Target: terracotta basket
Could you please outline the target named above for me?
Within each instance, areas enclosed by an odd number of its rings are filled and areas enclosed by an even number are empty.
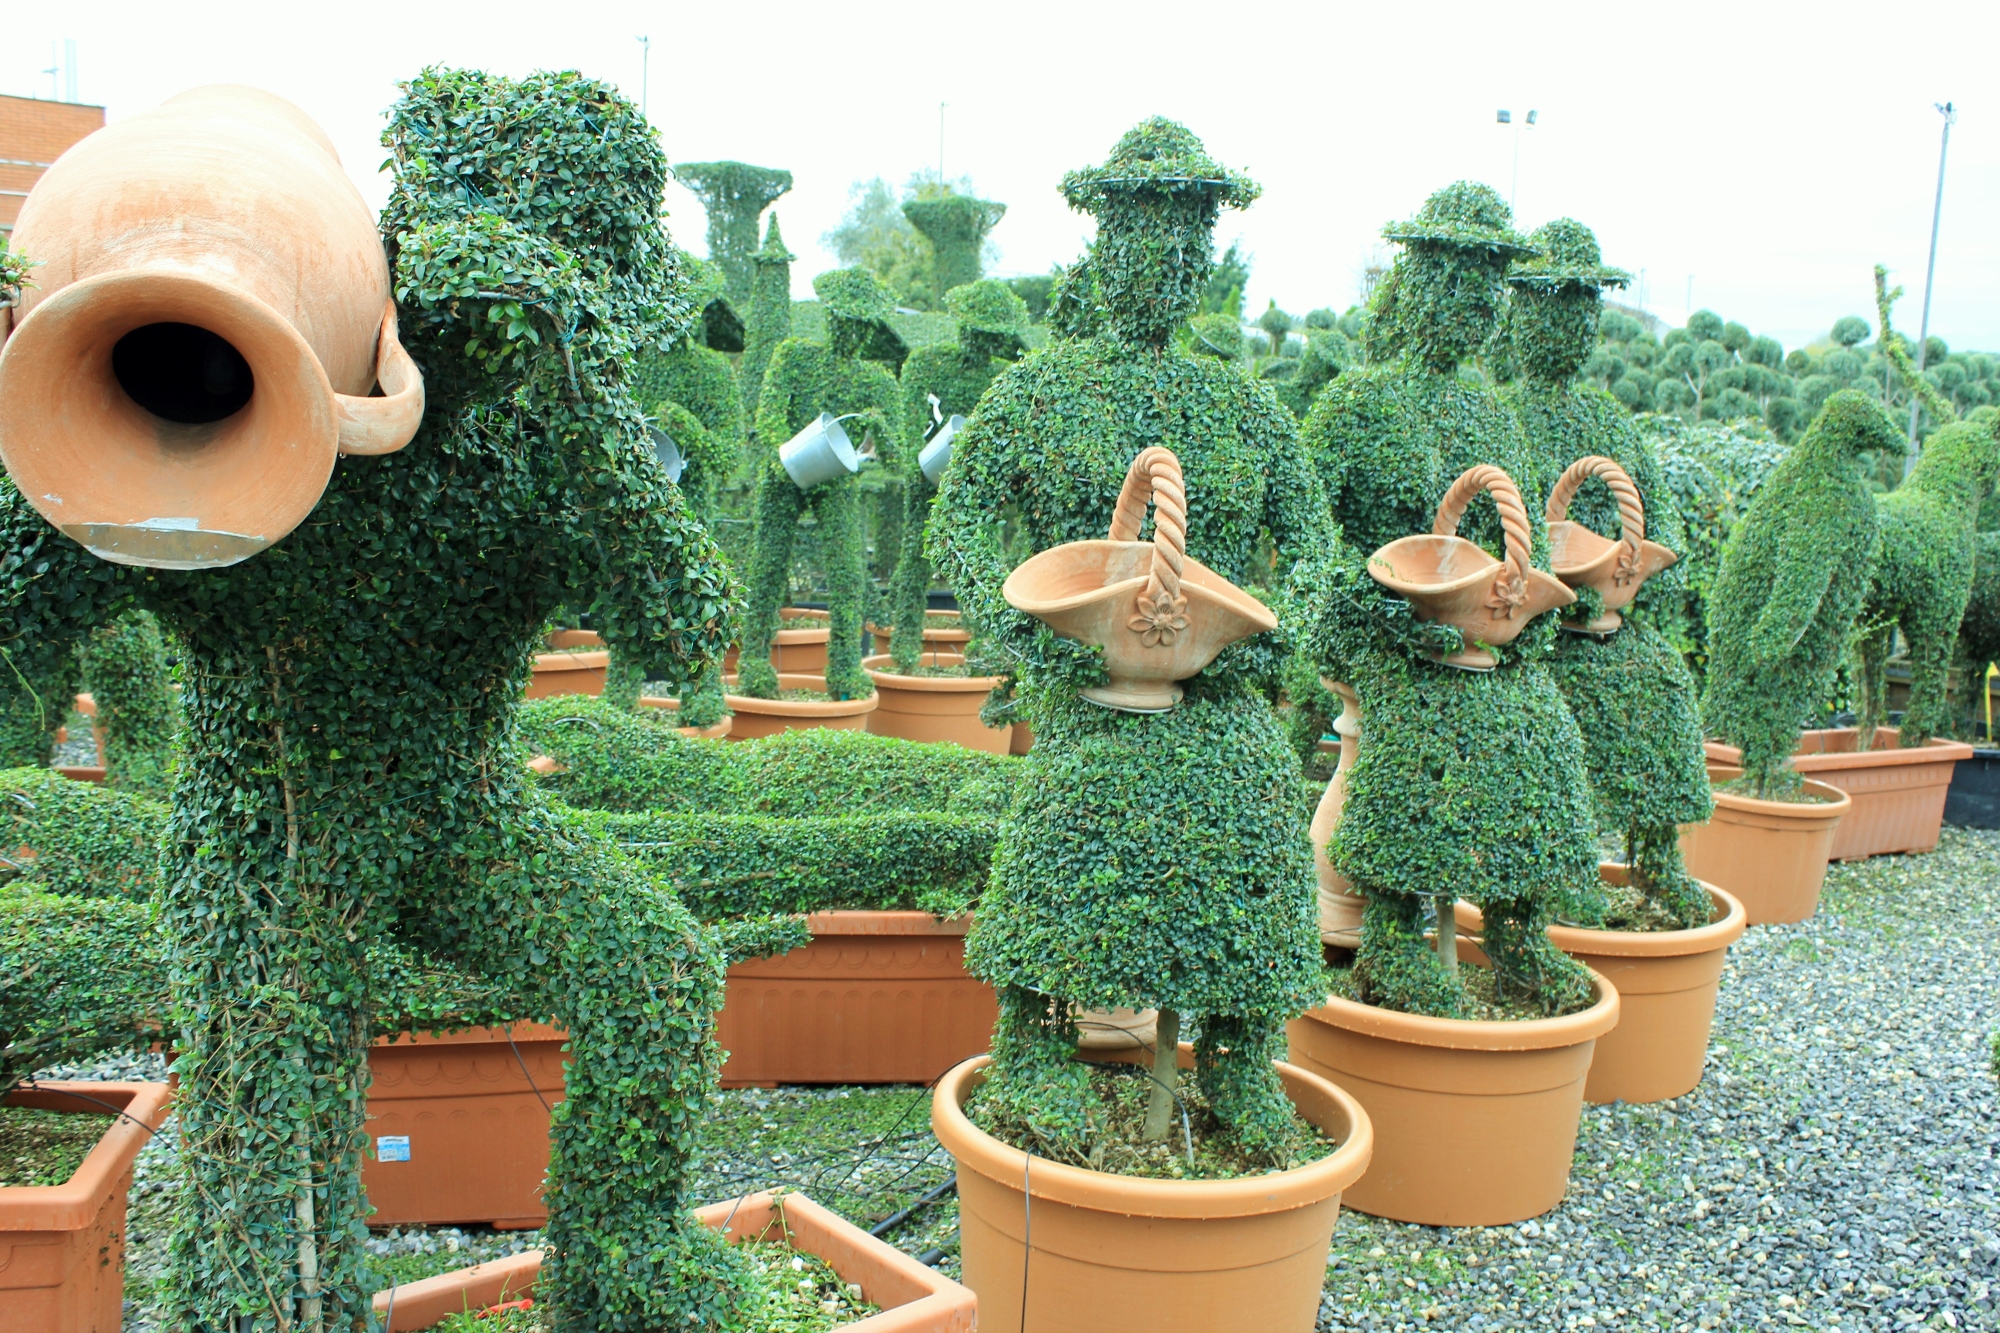
[[[1808,779],[1804,787],[1821,799],[1807,802],[1769,801],[1718,790],[1714,794],[1715,810],[1708,824],[1681,826],[1680,845],[1687,870],[1699,879],[1722,888],[1743,903],[1749,924],[1792,923],[1810,918],[1816,911],[1829,859],[1840,825],[1854,804],[1848,795],[1827,784]],[[1709,762],[1710,781],[1721,784],[1741,776],[1741,770]]]
[[[789,730],[811,728],[865,730],[868,717],[881,703],[878,695],[843,701],[765,699],[730,693],[725,695],[727,707],[735,716],[727,738],[733,741],[752,740]],[[825,690],[824,676],[779,672],[779,688]],[[726,685],[735,685],[734,677],[725,676]]]
[[[1584,624],[1565,623],[1564,628],[1595,634],[1608,634],[1623,624],[1619,612],[1633,601],[1646,579],[1677,562],[1678,556],[1666,547],[1645,540],[1644,508],[1636,485],[1621,466],[1610,458],[1592,455],[1578,460],[1563,472],[1547,503],[1546,516],[1551,568],[1556,577],[1571,588],[1588,587],[1600,594],[1605,614]],[[1621,537],[1616,541],[1606,539],[1582,524],[1567,520],[1568,507],[1583,483],[1594,476],[1604,482],[1617,502],[1621,519]]]
[[[964,941],[971,917],[945,921],[920,912],[840,911],[812,913],[806,918],[814,937],[810,944],[777,957],[738,962],[729,968],[724,1007],[717,1021],[716,1039],[728,1054],[721,1076],[724,1087],[773,1086],[782,1083],[928,1083],[960,1060],[987,1050],[998,1013],[993,988],[964,970]]]
[[[535,656],[531,678],[524,698],[534,699],[573,695],[601,696],[605,688],[609,661],[609,651],[544,652]]]
[[[957,1162],[963,1280],[978,1294],[981,1328],[1038,1333],[1214,1333],[1218,1330],[1310,1333],[1318,1316],[1329,1248],[1343,1193],[1369,1168],[1372,1138],[1369,1116],[1349,1093],[1300,1067],[1278,1062],[1276,1069],[1298,1112],[1340,1145],[1330,1156],[1288,1171],[1229,1180],[1179,1181],[1132,1178],[1036,1159],[980,1131],[962,1112],[965,1101],[984,1079],[990,1060],[982,1055],[955,1068],[939,1083],[932,1102],[932,1129]],[[1182,1044],[1181,1065],[1191,1067],[1192,1049]],[[1150,1054],[1135,1054],[1100,1059],[1150,1060]]]
[[[1655,932],[1623,932],[1551,926],[1546,933],[1557,947],[1608,979],[1619,993],[1620,1009],[1617,1026],[1597,1041],[1583,1097],[1588,1103],[1651,1103],[1684,1095],[1700,1085],[1727,947],[1742,936],[1748,921],[1741,902],[1713,885],[1705,885],[1714,904],[1711,922],[1695,929]],[[1484,928],[1479,909],[1459,902],[1456,915],[1461,929],[1476,935]],[[1602,862],[1598,872],[1607,884],[1627,883],[1627,866]]]
[[[5,1096],[5,1105],[102,1116],[106,1131],[67,1183],[48,1187],[0,1187],[0,1333],[120,1333],[122,1325],[126,1209],[135,1158],[168,1115],[171,1093],[166,1083],[52,1082]],[[69,1093],[79,1093],[122,1109],[125,1118],[112,1119],[104,1109]]]
[[[1564,1198],[1594,1045],[1619,1022],[1619,994],[1607,979],[1593,973],[1599,999],[1590,1009],[1563,1017],[1519,1022],[1479,1022],[1406,1014],[1334,997],[1288,1024],[1291,1059],[1354,1094],[1376,1128],[1375,1156],[1368,1172],[1347,1194],[1347,1206],[1375,1216],[1433,1226],[1492,1226],[1517,1222],[1546,1213]],[[1484,962],[1476,947],[1462,939],[1458,948],[1464,963]]]
[[[1441,499],[1431,533],[1401,538],[1378,549],[1368,560],[1370,577],[1409,601],[1418,619],[1448,624],[1461,631],[1468,645],[1460,652],[1436,657],[1442,664],[1469,670],[1492,670],[1498,660],[1481,646],[1496,647],[1512,642],[1536,615],[1576,600],[1562,581],[1530,565],[1531,535],[1527,511],[1517,486],[1503,470],[1490,465],[1477,465],[1459,476]],[[1469,503],[1481,492],[1491,492],[1500,515],[1507,558],[1497,561],[1478,545],[1455,535]]]
[[[995,754],[1010,753],[1012,740],[1011,727],[988,727],[980,721],[979,713],[991,691],[1001,683],[1001,676],[929,677],[898,674],[893,659],[884,653],[862,660],[875,686],[879,707],[867,716],[867,731],[916,742],[951,743]],[[920,661],[920,666],[963,666],[966,660],[962,655],[927,651]]]
[[[1196,674],[1231,642],[1276,628],[1276,619],[1262,603],[1186,555],[1186,496],[1180,465],[1170,450],[1155,446],[1142,451],[1131,464],[1119,496],[1107,540],[1072,542],[1043,551],[1017,567],[1002,586],[1008,604],[1049,624],[1059,635],[1102,647],[1110,684],[1079,691],[1083,699],[1121,711],[1158,712],[1172,708],[1182,696],[1178,682]],[[1154,538],[1149,544],[1138,539],[1149,502],[1154,507]]]
[[[791,1234],[793,1248],[822,1258],[843,1280],[860,1285],[864,1298],[882,1308],[878,1314],[839,1327],[851,1333],[971,1333],[975,1326],[974,1293],[798,1193],[778,1195],[763,1192],[697,1209],[696,1218],[736,1242]],[[532,1297],[542,1258],[538,1250],[395,1287],[390,1333],[405,1333],[432,1328],[455,1313],[482,1310],[506,1301]],[[372,1306],[378,1320],[391,1314],[391,1292],[376,1292]]]
[[[564,1099],[565,1032],[542,1024],[516,1023],[511,1046],[504,1028],[480,1028],[461,1033],[407,1035],[371,1043],[363,1185],[375,1210],[371,1225],[481,1224],[505,1228],[536,1228],[547,1219],[541,1193],[549,1159],[549,1109]]]
[[[1852,802],[1835,833],[1829,853],[1832,860],[1847,861],[1888,853],[1929,852],[1938,844],[1947,796],[1956,764],[1973,756],[1971,745],[1935,737],[1924,747],[1896,748],[1897,728],[1878,728],[1875,749],[1857,753],[1858,728],[1806,730],[1789,766],[1811,778],[1847,793]],[[1739,749],[1712,740],[1705,747],[1711,763],[1735,766],[1742,762]]]

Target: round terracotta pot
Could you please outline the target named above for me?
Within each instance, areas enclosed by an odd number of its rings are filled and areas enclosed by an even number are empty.
[[[10,246],[38,262],[17,310],[0,312],[0,459],[26,498],[54,525],[104,560],[162,568],[206,568],[236,563],[285,536],[318,503],[339,453],[392,453],[415,434],[425,404],[421,374],[398,342],[388,269],[376,223],[323,131],[295,105],[257,89],[219,85],[193,90],[85,137],[40,177],[23,206]]]
[[[1018,756],[1028,754],[1034,745],[1034,734],[1030,724],[1022,721],[1012,723],[1010,740],[1009,753]]]
[[[686,726],[677,729],[680,734],[689,738],[717,740],[727,737],[732,732],[733,716],[726,713],[717,723],[705,728]],[[638,701],[639,706],[657,708],[668,711],[678,711],[679,699],[650,696],[642,696]]]
[[[551,632],[547,637],[547,646],[552,650],[564,650],[580,648],[603,648],[607,646],[598,632],[586,629],[565,629]]]
[[[829,701],[766,699],[730,693],[725,695],[727,706],[735,716],[727,738],[733,741],[751,740],[793,729],[813,728],[865,730],[868,716],[879,706],[879,695],[844,701]],[[781,689],[826,689],[823,676],[780,672],[778,678]],[[725,676],[726,685],[735,685],[734,677]]]
[[[1011,727],[988,727],[981,722],[978,713],[1001,676],[935,677],[910,676],[897,673],[892,659],[886,654],[867,657],[862,662],[876,688],[879,707],[868,716],[867,729],[871,732],[917,742],[946,742],[995,754],[1009,754],[1012,740]],[[966,660],[963,655],[929,652],[919,662],[928,666],[962,666]]]
[[[817,628],[780,629],[776,632],[771,657],[773,668],[780,673],[824,675],[828,666],[828,646],[830,639],[830,616],[827,611],[809,608],[783,608],[780,613],[782,619],[810,618],[826,623],[829,627]]]
[[[1593,930],[1555,925],[1546,931],[1553,944],[1609,980],[1618,992],[1620,1008],[1617,1026],[1598,1040],[1583,1095],[1587,1103],[1651,1103],[1684,1095],[1700,1084],[1727,947],[1742,936],[1748,922],[1743,904],[1724,891],[1705,883],[1714,905],[1710,923],[1693,929],[1653,932]],[[1476,935],[1484,928],[1480,910],[1461,901],[1456,907],[1460,929]],[[1620,885],[1627,881],[1627,866],[1601,862],[1598,873],[1605,882]]]
[[[601,695],[605,689],[609,658],[608,651],[537,653],[525,698],[534,699],[572,695]]]
[[[1342,1194],[1368,1169],[1372,1140],[1370,1119],[1353,1097],[1324,1079],[1284,1062],[1275,1066],[1299,1113],[1341,1144],[1331,1155],[1294,1170],[1233,1180],[1175,1181],[1123,1177],[1030,1157],[975,1128],[961,1108],[984,1078],[990,1058],[980,1055],[957,1066],[938,1083],[932,1106],[932,1130],[957,1160],[963,1281],[978,1294],[980,1327],[1007,1333],[1210,1333],[1225,1329],[1309,1332],[1318,1314],[1329,1245]]]
[[[1354,1094],[1376,1127],[1375,1158],[1367,1175],[1347,1193],[1348,1206],[1376,1216],[1434,1226],[1502,1225],[1536,1217],[1560,1203],[1566,1191],[1587,1076],[1597,1040],[1618,1023],[1619,996],[1609,980],[1594,974],[1598,1000],[1588,1010],[1557,1018],[1515,1022],[1458,1021],[1396,1012],[1332,996],[1288,1025],[1291,1059]],[[1469,942],[1461,942],[1461,957],[1471,963],[1480,957]]]
[[[937,622],[960,617],[960,612],[927,610],[925,614],[927,623],[923,636],[923,651],[927,653],[940,652],[962,652],[971,637],[969,630],[956,626],[945,626]],[[877,654],[888,654],[891,650],[893,628],[870,624],[866,627],[874,637]]]
[[[1685,866],[1696,878],[1724,889],[1742,901],[1749,924],[1791,923],[1806,920],[1815,914],[1839,821],[1852,807],[1852,798],[1835,787],[1808,779],[1803,786],[1819,800],[1795,802],[1762,800],[1717,789],[1714,794],[1715,810],[1708,824],[1682,826],[1680,841]],[[1710,764],[1710,780],[1718,785],[1741,776],[1741,769]]]

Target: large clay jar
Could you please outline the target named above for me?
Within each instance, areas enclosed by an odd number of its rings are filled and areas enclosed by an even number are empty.
[[[1743,903],[1749,924],[1785,924],[1806,920],[1816,913],[1837,830],[1854,803],[1849,794],[1822,782],[1805,780],[1803,801],[1764,800],[1720,788],[1742,775],[1740,769],[1709,763],[1709,775],[1716,785],[1714,814],[1706,824],[1682,826],[1679,843],[1687,872],[1732,894]]]
[[[1376,1129],[1375,1154],[1368,1173],[1347,1192],[1347,1206],[1375,1216],[1433,1226],[1495,1226],[1537,1217],[1564,1198],[1595,1043],[1618,1024],[1619,996],[1605,977],[1592,974],[1598,1000],[1587,1010],[1555,1018],[1496,1022],[1437,1018],[1388,1010],[1335,996],[1288,1024],[1290,1060],[1354,1094]],[[1471,941],[1459,940],[1462,963],[1485,961]]]
[[[1038,1333],[1250,1333],[1310,1333],[1318,1316],[1330,1242],[1342,1196],[1369,1167],[1373,1138],[1369,1117],[1348,1092],[1305,1070],[1282,1062],[1275,1067],[1297,1111],[1339,1145],[1330,1155],[1291,1170],[1234,1179],[1181,1181],[1120,1176],[1032,1157],[982,1132],[963,1113],[964,1102],[985,1078],[990,1057],[980,1056],[954,1067],[938,1084],[932,1107],[932,1129],[957,1162],[963,1280],[978,1295],[980,1328]],[[1100,1058],[1135,1062],[1151,1058],[1137,1052]],[[1180,1064],[1192,1066],[1192,1047],[1182,1044]]]
[[[202,568],[234,564],[282,538],[316,505],[339,453],[392,453],[411,439],[424,411],[421,375],[397,341],[386,257],[374,221],[324,133],[299,109],[272,94],[233,85],[198,89],[79,141],[39,179],[24,205],[11,246],[37,264],[18,310],[0,312],[0,458],[26,498],[56,527],[106,560],[163,568]]]
[[[1653,1103],[1681,1096],[1697,1088],[1702,1078],[1726,951],[1747,929],[1746,910],[1737,899],[1712,885],[1705,885],[1713,905],[1710,922],[1691,929],[1650,932],[1595,930],[1555,925],[1547,929],[1552,944],[1610,980],[1620,995],[1618,1026],[1597,1041],[1583,1097],[1588,1103]],[[1462,902],[1456,908],[1460,929],[1477,936],[1484,927],[1479,909]],[[1628,866],[1601,862],[1598,873],[1605,882],[1622,886],[1627,880]]]

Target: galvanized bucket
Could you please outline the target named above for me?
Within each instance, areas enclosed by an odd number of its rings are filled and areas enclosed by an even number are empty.
[[[802,490],[810,490],[831,481],[858,473],[861,461],[846,433],[839,423],[856,414],[838,417],[822,412],[815,422],[808,425],[779,448],[779,460],[793,483]]]
[[[669,480],[678,484],[685,470],[686,461],[674,440],[662,430],[654,426],[649,432],[656,456],[667,473]]]
[[[967,425],[965,416],[953,414],[936,432],[919,454],[919,467],[926,480],[934,486],[939,484],[950,463],[953,438]]]

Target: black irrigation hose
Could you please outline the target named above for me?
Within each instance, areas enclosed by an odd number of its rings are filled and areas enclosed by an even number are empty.
[[[10,1091],[28,1091],[67,1096],[91,1103],[103,1108],[117,1118],[127,1120],[145,1131],[150,1138],[156,1135],[155,1129],[113,1104],[70,1089],[43,1086],[30,1079],[15,1085]]]
[[[511,1029],[513,1025],[509,1023],[503,1027],[515,1058],[526,1080],[546,1113],[552,1114],[552,1109],[548,1101],[536,1084],[515,1041]]]
[[[869,1229],[869,1234],[879,1238],[947,1193],[955,1190],[957,1185],[955,1172],[910,1204]]]

